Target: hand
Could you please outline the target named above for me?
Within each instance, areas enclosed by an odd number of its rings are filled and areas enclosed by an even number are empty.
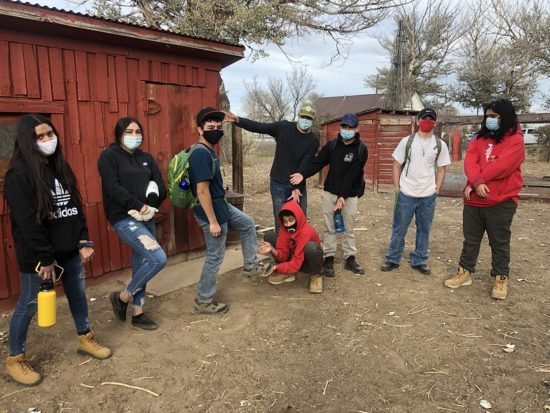
[[[290,183],[293,185],[298,185],[302,182],[304,178],[302,174],[298,173],[294,173],[290,175]]]
[[[84,247],[79,249],[79,253],[81,261],[84,264],[90,261],[93,257],[95,253],[92,247]]]
[[[489,194],[490,191],[487,185],[485,184],[481,184],[477,186],[475,190],[478,195],[483,198],[486,198]]]
[[[44,280],[52,279],[55,280],[55,270],[54,263],[50,264],[52,265],[46,266],[40,266],[40,268],[38,272],[38,275]]]
[[[343,197],[339,197],[336,202],[334,209],[334,211],[341,209],[339,210],[341,210],[345,204],[345,201]]]
[[[157,211],[158,213],[158,209],[147,205],[145,205],[146,209],[145,212],[141,212],[140,210],[140,214],[143,218],[143,221],[147,221],[151,220],[154,216]]]
[[[300,198],[302,195],[301,191],[298,189],[294,189],[291,194],[292,195],[288,197],[287,200],[291,200],[292,199],[298,203],[300,202]]]
[[[239,117],[236,115],[230,112],[222,112],[226,115],[225,116],[223,120],[225,122],[235,123],[239,123]]]
[[[473,191],[473,189],[469,186],[467,186],[464,190],[463,192],[464,196],[465,199],[469,201],[470,199],[470,195]]]
[[[128,211],[128,214],[137,221],[142,221],[144,220],[143,217],[137,210],[133,209]]]
[[[209,225],[209,229],[210,233],[213,237],[219,237],[221,234],[221,228],[219,224],[218,223],[214,223]]]
[[[265,255],[266,254],[271,253],[271,252],[273,248],[271,244],[263,240],[261,240],[258,249],[258,253],[261,254]]]
[[[269,263],[265,268],[265,269],[261,276],[264,277],[268,277],[276,270],[277,266],[272,264],[273,263]]]

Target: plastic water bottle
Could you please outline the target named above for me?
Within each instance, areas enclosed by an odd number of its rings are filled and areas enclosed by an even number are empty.
[[[189,183],[187,179],[183,178],[180,182],[179,184],[180,190],[181,188],[184,192],[185,191],[189,189]]]
[[[341,209],[339,209],[335,211],[333,216],[334,220],[335,232],[339,234],[345,232],[344,219],[342,214]]]
[[[54,284],[52,280],[46,280],[41,284],[37,299],[38,313],[38,326],[43,327],[48,327],[53,326],[56,322],[56,293],[54,288]]]

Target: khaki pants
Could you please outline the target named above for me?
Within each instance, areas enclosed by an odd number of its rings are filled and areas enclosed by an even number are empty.
[[[335,207],[338,196],[323,190],[323,214],[325,226],[323,237],[323,257],[335,256],[337,247],[337,235],[335,231],[334,220],[333,216]],[[358,197],[349,197],[345,199],[345,204],[342,210],[345,228],[345,232],[341,234],[343,251],[345,259],[351,256],[357,256],[357,251],[355,245],[354,228],[355,218],[357,213]]]

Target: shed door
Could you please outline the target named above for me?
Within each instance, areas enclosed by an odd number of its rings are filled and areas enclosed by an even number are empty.
[[[145,110],[147,115],[147,133],[145,149],[154,155],[166,181],[168,164],[174,154],[192,145],[197,139],[194,123],[194,116],[202,106],[202,88],[146,83],[146,96],[147,106]],[[196,223],[191,211],[173,208],[168,199],[162,204],[157,221],[157,238],[168,255],[184,252],[204,247],[204,240],[202,232]]]

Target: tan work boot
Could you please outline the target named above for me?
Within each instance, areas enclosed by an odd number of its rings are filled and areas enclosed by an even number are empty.
[[[41,375],[35,371],[32,367],[27,361],[24,353],[14,356],[8,356],[6,364],[6,371],[9,376],[15,381],[21,384],[32,386],[38,384],[41,380]]]
[[[279,285],[284,283],[291,282],[295,281],[296,278],[294,274],[273,274],[275,275],[271,275],[268,279],[268,283],[274,285]]]
[[[323,277],[320,275],[312,275],[311,278],[309,291],[311,292],[309,293],[322,293],[323,289]]]
[[[99,359],[106,359],[110,357],[112,353],[110,349],[101,345],[96,341],[94,333],[91,331],[84,335],[78,335],[78,343],[79,345],[77,351],[78,353],[88,355],[94,358]]]
[[[443,284],[448,287],[453,289],[462,286],[467,286],[472,284],[472,280],[470,271],[468,271],[463,268],[459,266],[456,274],[452,278],[448,279]]]
[[[492,298],[500,300],[504,300],[507,296],[508,293],[507,288],[507,283],[508,277],[504,276],[498,276],[498,274],[495,278],[495,283],[491,293]]]

